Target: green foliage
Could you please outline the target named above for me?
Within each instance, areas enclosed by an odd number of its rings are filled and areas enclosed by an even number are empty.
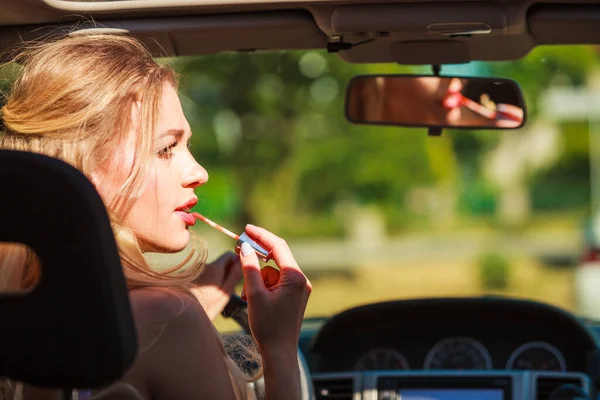
[[[560,159],[557,163],[546,169],[539,171],[531,177],[529,186],[531,195],[532,206],[539,211],[552,211],[587,208],[590,201],[590,183],[589,160],[587,156],[578,155]]]
[[[488,216],[493,215],[496,210],[498,190],[487,182],[475,179],[463,179],[464,183],[462,189],[458,207],[462,214],[473,216]]]
[[[485,290],[502,290],[507,288],[509,282],[510,266],[508,259],[501,255],[496,253],[488,253],[481,256],[477,264],[481,286]]]
[[[236,176],[229,171],[222,169],[215,169],[209,172],[209,179],[211,183],[211,190],[203,191],[199,192],[199,204],[193,208],[194,210],[202,213],[209,218],[218,221],[226,221],[230,219],[231,215],[235,214],[240,207],[242,198]]]

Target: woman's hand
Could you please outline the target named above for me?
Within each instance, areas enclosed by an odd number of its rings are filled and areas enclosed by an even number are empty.
[[[305,310],[312,288],[310,283],[300,269],[290,249],[285,241],[266,230],[252,225],[246,225],[246,233],[272,253],[279,270],[267,266],[261,271],[257,256],[249,245],[243,244],[240,253],[242,268],[245,280],[244,291],[248,304],[248,312],[250,328],[261,352],[292,352],[296,354],[300,330]]]
[[[229,301],[237,283],[242,279],[242,271],[239,257],[234,252],[227,252],[211,263],[206,264],[205,270],[196,282],[197,286],[192,290],[202,305],[212,322],[223,310]]]

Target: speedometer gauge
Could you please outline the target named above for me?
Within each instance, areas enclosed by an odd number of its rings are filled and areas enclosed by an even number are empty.
[[[354,370],[408,370],[409,366],[407,361],[403,355],[393,349],[387,348],[376,348],[368,351],[359,357],[354,366]]]
[[[492,362],[490,354],[482,344],[474,339],[467,337],[453,337],[441,341],[434,345],[425,358],[424,369],[431,370],[476,370],[474,369],[484,370],[492,368]]]
[[[538,341],[536,342],[528,342],[517,348],[510,356],[506,366],[507,370],[533,370],[556,371],[566,371],[566,362],[564,357],[560,351],[555,347],[547,342]]]

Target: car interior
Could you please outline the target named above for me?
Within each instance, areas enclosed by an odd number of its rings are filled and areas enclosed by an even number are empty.
[[[472,63],[510,63],[525,59],[542,46],[600,46],[600,0],[437,0],[102,0],[0,0],[0,63],[9,63],[19,43],[51,37],[60,29],[87,32],[125,32],[142,41],[159,59],[172,60],[228,54],[252,55],[319,51],[343,65],[376,66],[381,65],[424,66],[423,72],[398,75],[413,83],[420,77],[457,78],[444,73],[456,65]],[[306,316],[298,348],[303,381],[303,399],[370,400],[522,400],[597,399],[600,380],[600,323],[553,304],[536,298],[517,298],[492,295],[436,296],[424,294],[410,298],[384,298],[341,306],[322,318]],[[10,323],[0,334],[0,375],[42,386],[64,389],[68,399],[72,388],[99,388],[121,377],[134,360],[137,344],[125,284],[106,214],[92,185],[68,165],[40,156],[2,151],[0,155],[0,178],[5,196],[0,196],[0,241],[22,243],[31,247],[41,259],[44,275],[38,287],[28,294],[0,294],[0,312]],[[337,115],[357,124],[428,129],[425,137],[447,136],[451,131],[485,128],[477,118],[465,124],[427,120],[409,121],[397,111],[371,118],[368,113],[352,115],[355,98],[368,89],[349,90],[360,83],[358,75],[350,72],[344,106],[335,108]],[[482,82],[461,75],[463,86],[482,87],[488,83],[497,89],[508,81],[504,94],[521,113],[516,124],[505,129],[518,132],[540,113],[523,93],[529,82],[493,76]],[[247,331],[244,303],[235,296],[223,314]],[[64,279],[83,266],[67,260],[91,260],[77,283]],[[366,77],[375,82],[392,74],[374,69]],[[395,100],[410,95],[404,86],[392,95]],[[394,249],[380,257],[395,258]],[[361,248],[346,257],[360,257]],[[37,203],[40,197],[46,198],[42,209]],[[379,99],[386,107],[393,100]],[[335,148],[324,154],[335,157]],[[22,183],[35,180],[35,187]],[[38,230],[23,229],[35,225]],[[591,306],[600,310],[600,302]]]

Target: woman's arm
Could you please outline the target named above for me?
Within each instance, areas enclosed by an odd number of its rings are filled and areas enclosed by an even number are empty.
[[[268,400],[291,399],[301,399],[301,390],[297,351],[300,330],[305,310],[312,288],[310,283],[299,267],[288,245],[284,240],[261,228],[249,225],[246,228],[247,234],[261,244],[273,254],[273,258],[279,269],[278,273],[271,269],[274,274],[269,274],[269,268],[261,269],[256,254],[246,242],[241,247],[241,262],[245,280],[244,287],[245,295],[248,301],[248,315],[250,328],[263,358],[266,396]]]
[[[262,357],[265,385],[266,400],[273,400],[286,399],[293,400],[302,398],[300,375],[297,347],[288,350],[282,349],[261,349],[260,353]]]
[[[124,380],[136,387],[146,399],[160,400],[175,399],[235,399],[234,393],[221,345],[220,339],[204,310],[197,300],[185,294],[163,289],[139,289],[132,291],[130,296],[139,338],[139,355]]]
[[[240,282],[242,278],[241,264],[238,256],[234,253],[230,251],[223,254],[217,259],[211,263],[207,263],[203,272],[198,279],[194,282],[195,286],[192,290],[202,305],[211,321],[214,321],[220,314],[229,301],[232,293],[234,293],[236,284]]]

